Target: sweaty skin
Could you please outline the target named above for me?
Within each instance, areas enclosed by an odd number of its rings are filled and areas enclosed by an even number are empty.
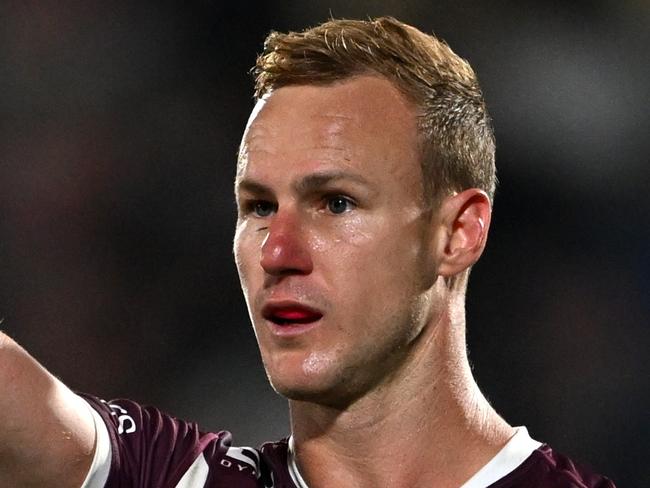
[[[488,196],[475,188],[448,197],[432,212],[424,203],[417,140],[415,107],[387,80],[373,76],[360,76],[326,86],[290,86],[277,89],[256,105],[242,140],[235,192],[239,210],[234,249],[241,282],[267,374],[275,389],[290,399],[292,425],[299,467],[310,486],[459,486],[495,454],[514,432],[486,403],[471,376],[465,350],[463,293],[446,288],[445,278],[462,272],[476,261],[484,248],[491,211]],[[279,326],[268,318],[269,307],[290,305],[316,310],[321,318],[309,324]],[[396,461],[387,467],[386,458]]]
[[[415,122],[399,93],[377,94],[390,97],[400,110],[393,110],[388,122],[377,105],[358,98],[360,90],[345,86],[319,103],[313,96],[318,87],[280,90],[263,101],[244,138],[238,183],[241,212],[236,235],[235,253],[266,368],[275,388],[290,397],[327,399],[336,404],[349,402],[362,391],[371,387],[393,368],[394,353],[401,356],[424,323],[413,324],[411,319],[422,314],[418,308],[431,284],[421,271],[432,266],[427,250],[429,227],[421,200],[418,168],[403,162],[416,160]],[[301,337],[279,341],[265,327],[259,313],[265,302],[269,300],[293,299],[321,310],[324,314],[320,325]],[[266,200],[279,208],[270,215],[262,218],[246,209],[247,201]],[[353,202],[340,214],[334,214],[327,208],[327,199],[340,194]],[[365,138],[377,139],[387,122],[395,126],[395,134],[373,144],[365,144]],[[370,78],[366,91],[383,87],[381,80]],[[252,192],[250,183],[265,189]],[[349,104],[354,98],[364,103]],[[404,193],[403,187],[416,190]]]

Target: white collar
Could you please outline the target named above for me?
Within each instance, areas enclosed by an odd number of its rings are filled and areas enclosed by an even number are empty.
[[[288,457],[287,461],[288,465],[288,470],[291,478],[293,482],[297,488],[308,488],[307,484],[302,477],[299,471],[296,463],[295,454],[295,448],[293,436],[291,435],[288,441]]]
[[[540,442],[533,440],[530,436],[525,426],[515,428],[516,432],[499,452],[485,465],[459,488],[485,488],[497,481],[516,469],[520,465],[532,454],[532,452],[541,446]],[[308,488],[298,469],[295,458],[295,449],[293,436],[290,436],[288,442],[288,470],[292,480],[297,488]]]
[[[486,464],[459,488],[485,488],[512,472],[526,460],[535,450],[541,446],[541,443],[531,438],[525,426],[515,427],[516,432],[499,452]]]

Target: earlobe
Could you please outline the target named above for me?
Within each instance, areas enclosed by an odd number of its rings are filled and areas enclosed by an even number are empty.
[[[485,247],[491,218],[491,201],[484,191],[472,188],[451,196],[443,200],[440,209],[441,238],[438,244],[438,274],[445,277],[450,277],[460,273],[469,268],[479,259]]]

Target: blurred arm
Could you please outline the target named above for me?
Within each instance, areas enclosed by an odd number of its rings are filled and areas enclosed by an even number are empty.
[[[0,331],[0,486],[80,488],[92,462],[95,438],[95,431],[92,414],[85,402],[49,373],[23,349],[7,336]]]

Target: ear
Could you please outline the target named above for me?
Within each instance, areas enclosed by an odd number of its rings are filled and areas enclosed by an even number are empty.
[[[472,188],[446,198],[441,204],[439,211],[440,232],[438,234],[437,250],[438,262],[438,274],[445,277],[450,277],[456,275],[469,268],[479,259],[485,247],[491,218],[491,201],[484,191]]]

